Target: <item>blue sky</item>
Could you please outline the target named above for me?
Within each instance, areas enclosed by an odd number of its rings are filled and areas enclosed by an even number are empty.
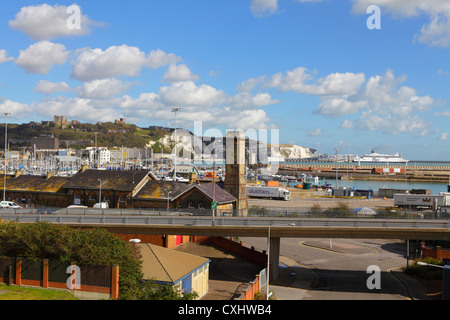
[[[384,153],[398,152],[413,160],[450,160],[449,136],[450,102],[449,78],[450,74],[450,3],[445,0],[234,0],[182,0],[76,1],[4,1],[0,6],[0,111],[13,113],[7,121],[18,123],[53,119],[53,115],[64,115],[69,119],[85,122],[110,121],[123,117],[130,123],[143,127],[150,125],[174,126],[174,116],[171,107],[182,107],[177,116],[179,126],[193,130],[195,121],[202,121],[202,130],[215,129],[221,133],[231,129],[254,130],[279,130],[280,143],[295,144],[316,149],[321,153],[333,153],[338,146],[342,153],[363,155],[372,149]],[[381,29],[368,29],[367,22],[374,12],[366,13],[370,4],[380,7]],[[81,11],[79,28],[68,27],[75,16],[66,8],[75,4]]]

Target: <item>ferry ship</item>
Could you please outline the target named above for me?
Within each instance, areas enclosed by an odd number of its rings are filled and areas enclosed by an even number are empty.
[[[403,159],[401,154],[397,153],[393,154],[384,154],[376,153],[372,150],[371,154],[366,154],[362,157],[354,157],[353,162],[373,162],[394,163],[406,163],[410,160]]]

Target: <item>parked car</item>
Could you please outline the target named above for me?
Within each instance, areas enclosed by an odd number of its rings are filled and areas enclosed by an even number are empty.
[[[0,207],[2,208],[15,209],[21,209],[22,207],[11,201],[1,201],[0,203]]]
[[[108,209],[109,207],[109,206],[108,202],[100,202],[102,203],[98,203],[94,204],[93,208],[99,208]]]

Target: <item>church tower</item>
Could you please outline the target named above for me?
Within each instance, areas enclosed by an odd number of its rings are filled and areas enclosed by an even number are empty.
[[[224,189],[229,193],[235,197],[237,201],[235,209],[239,209],[239,216],[247,216],[248,210],[245,168],[245,134],[240,131],[228,131],[226,139],[226,175],[224,185]]]

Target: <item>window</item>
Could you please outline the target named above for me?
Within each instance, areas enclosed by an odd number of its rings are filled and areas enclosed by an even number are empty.
[[[89,197],[89,201],[96,201],[96,198],[95,194],[90,194]]]
[[[204,207],[203,203],[199,203],[198,207],[199,209],[203,209]]]
[[[195,208],[195,206],[194,202],[190,202],[188,206],[188,208]]]
[[[75,194],[74,197],[74,204],[76,205],[80,205],[81,203],[81,199],[79,194]]]
[[[122,203],[126,202],[126,200],[125,196],[120,196],[119,198],[119,202],[123,202]]]
[[[107,195],[104,196],[104,201],[102,202],[108,202],[109,200],[109,196]]]

